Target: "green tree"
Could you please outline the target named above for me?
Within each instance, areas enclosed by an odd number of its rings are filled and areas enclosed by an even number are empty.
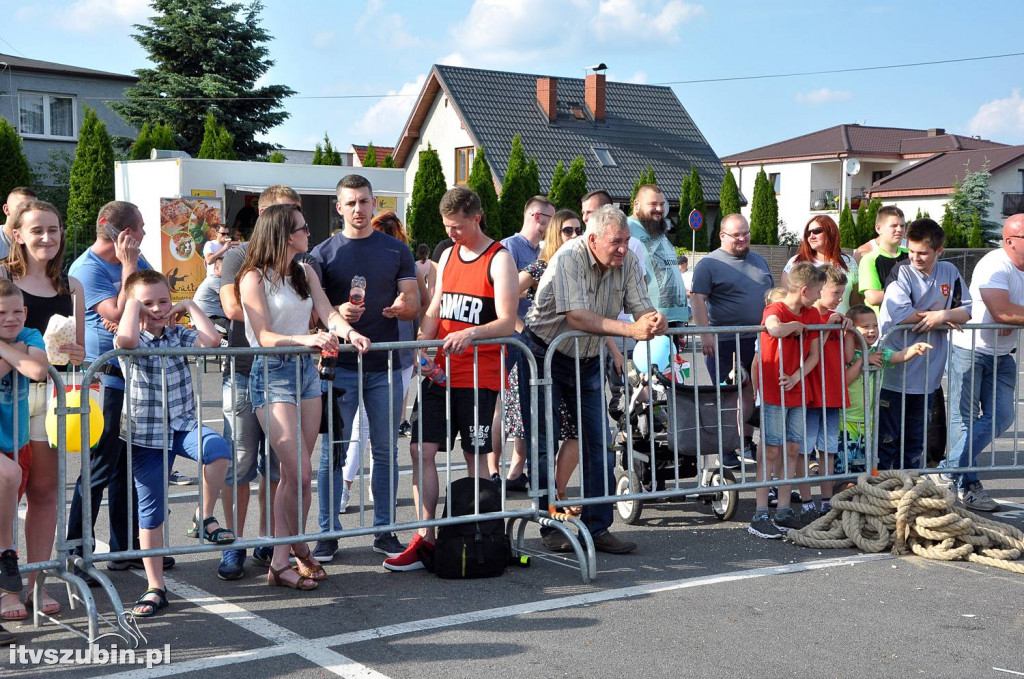
[[[215,158],[222,160],[237,160],[237,155],[234,146],[234,139],[230,132],[225,127],[220,127],[215,146]]]
[[[213,111],[209,111],[206,116],[202,141],[197,156],[200,159],[212,159],[216,158],[218,139],[220,135],[220,129],[212,112]]]
[[[529,162],[526,157],[520,136],[516,134],[512,140],[508,164],[502,185],[499,203],[500,221],[503,237],[515,234],[522,227],[524,210],[527,202],[535,193],[530,193],[529,176]]]
[[[68,241],[75,241],[80,229],[84,234],[94,229],[99,208],[115,198],[114,183],[114,155],[110,137],[103,122],[98,117],[92,108],[84,106],[84,113],[74,160],[70,170],[68,207],[67,211]]]
[[[382,162],[382,167],[387,168],[394,168],[396,167],[394,159],[392,155],[389,153],[385,155],[385,156]]]
[[[719,211],[722,216],[733,214],[739,214],[741,210],[740,194],[734,177],[731,171],[725,167],[725,172],[719,196]]]
[[[527,179],[526,183],[527,193],[529,197],[541,195],[541,189],[538,163],[535,157],[531,157],[527,166]]]
[[[918,220],[923,218],[922,212],[920,207],[918,207],[916,213],[914,221]]]
[[[762,167],[755,178],[750,217],[751,243],[768,245],[777,242],[777,203],[773,215],[772,204],[774,197],[774,189],[768,180],[767,175]]]
[[[857,225],[854,219],[850,206],[849,201],[845,199],[840,216],[838,227],[840,232],[841,246],[845,248],[854,248],[858,246],[855,245],[857,230]]]
[[[311,162],[312,165],[323,165],[323,149],[320,143],[316,143],[313,158]]]
[[[162,150],[178,150],[178,146],[174,137],[174,133],[170,126],[163,124],[157,124],[152,129],[152,133],[151,140],[154,148]]]
[[[290,115],[281,107],[284,100],[295,92],[285,85],[256,85],[275,63],[268,58],[271,35],[259,24],[263,4],[258,0],[245,4],[220,0],[151,0],[152,15],[146,25],[135,25],[134,38],[146,52],[154,67],[136,70],[139,81],[125,91],[125,101],[112,103],[112,108],[132,125],[166,123],[182,140],[184,149],[195,156],[202,142],[204,128],[203,103],[197,108],[197,100],[216,106],[218,119],[233,136],[238,154],[243,159],[255,159],[274,151],[270,144],[257,140],[258,136],[283,123]]]
[[[286,156],[279,151],[275,151],[267,158],[268,162],[273,163],[286,163]]]
[[[585,169],[585,162],[582,156],[576,156],[571,163],[568,172],[560,185],[558,199],[553,201],[557,210],[567,209],[572,210],[579,214],[581,210],[582,197],[587,193],[587,177]]]
[[[11,123],[0,117],[0,199],[5,200],[11,189],[20,186],[29,186],[32,182],[32,174],[26,157],[23,150],[21,138]]]
[[[48,159],[43,162],[43,172],[38,175],[33,183],[38,185],[38,193],[40,198],[56,206],[62,215],[66,215],[68,206],[70,170],[73,161],[70,151],[62,149],[49,149],[48,154]],[[73,244],[69,243],[68,247],[69,251]],[[80,252],[84,247],[75,252]]]
[[[485,149],[481,146],[476,152],[469,176],[467,180],[467,186],[475,191],[480,197],[487,224],[487,233],[491,238],[500,239],[503,233],[501,221],[502,217],[491,171],[486,159]]]
[[[367,146],[362,165],[364,167],[378,167],[378,155],[377,150],[372,141],[370,141]]]
[[[316,165],[325,165],[338,166],[342,165],[342,161],[340,152],[335,150],[326,131],[325,131],[322,145],[318,142],[315,146],[314,156],[311,164]]]
[[[853,247],[858,247],[875,237],[876,233],[874,227],[878,211],[882,205],[882,201],[878,198],[874,198],[865,206],[863,202],[857,216],[857,232],[856,245]]]
[[[407,224],[413,241],[417,243],[426,243],[432,247],[447,237],[439,210],[440,201],[447,189],[447,185],[438,153],[428,144],[427,149],[419,154],[419,164],[415,177],[410,202],[407,213]]]
[[[991,190],[989,186],[991,174],[985,165],[979,172],[971,172],[968,168],[963,181],[954,182],[954,190],[948,202],[955,219],[961,226],[969,228],[974,214],[986,215],[992,207]]]
[[[691,209],[695,209],[701,213],[704,220],[701,228],[696,233],[696,242],[695,246],[698,251],[706,252],[711,239],[709,232],[712,225],[708,218],[707,209],[704,197],[701,179],[695,166],[691,170],[688,188],[690,193],[690,201]],[[680,216],[682,224],[687,224],[686,217]]]
[[[140,160],[149,159],[151,150],[154,148],[150,126],[147,121],[142,127],[136,140],[132,146],[130,157],[131,160]]]
[[[972,218],[972,223],[968,238],[967,248],[983,248],[987,247],[985,234],[981,226],[981,222],[979,214],[975,212]]]
[[[690,174],[688,173],[683,176],[680,190],[679,213],[680,224],[689,228],[688,223],[688,217],[693,208],[691,200],[690,181]]]
[[[555,204],[557,209],[560,186],[567,173],[563,161],[559,160],[556,165],[553,174],[549,190],[547,195],[549,199]]]
[[[962,247],[961,229],[951,208],[948,202],[944,208],[944,212],[941,222],[941,226],[945,234],[944,246],[948,248],[955,248]]]

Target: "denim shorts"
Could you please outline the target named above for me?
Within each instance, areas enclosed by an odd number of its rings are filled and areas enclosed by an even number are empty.
[[[785,441],[802,443],[804,439],[804,431],[806,424],[806,411],[805,406],[801,405],[786,408],[783,416],[783,406],[764,403],[761,410],[761,419],[762,433],[765,445],[778,446],[783,445],[783,431],[785,431]]]
[[[297,355],[282,356],[259,355],[254,359],[249,384],[250,399],[254,411],[270,403],[296,403],[297,396],[300,401],[320,397],[322,393],[319,377],[311,355],[307,354]],[[300,361],[300,369],[297,383],[296,360]],[[264,365],[268,371],[268,376],[264,376]]]
[[[824,412],[820,407],[807,408],[807,435],[802,453],[808,455],[814,450],[831,454],[836,454],[839,449],[838,442],[839,428],[842,408],[825,408]]]

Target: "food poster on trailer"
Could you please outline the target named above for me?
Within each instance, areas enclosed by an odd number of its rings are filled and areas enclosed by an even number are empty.
[[[191,299],[207,273],[203,253],[204,245],[215,238],[222,219],[222,207],[220,198],[161,198],[161,226],[163,271],[167,276],[171,286],[172,302],[176,303],[184,299]]]

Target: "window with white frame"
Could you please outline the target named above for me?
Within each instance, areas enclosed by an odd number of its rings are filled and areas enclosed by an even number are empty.
[[[75,97],[71,95],[54,94],[22,91],[18,94],[20,113],[19,129],[22,135],[72,139],[76,139],[76,104]]]

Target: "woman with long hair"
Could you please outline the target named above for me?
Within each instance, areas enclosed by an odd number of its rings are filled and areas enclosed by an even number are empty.
[[[362,353],[369,349],[370,341],[351,327],[331,305],[311,267],[295,262],[295,256],[308,250],[310,231],[300,207],[289,204],[270,205],[259,217],[237,279],[236,295],[244,311],[246,335],[251,346],[270,347],[304,346],[321,350],[337,350],[339,337],[350,341]],[[274,502],[275,538],[303,533],[311,499],[311,454],[314,449],[322,413],[321,385],[311,354],[281,356],[261,355],[254,359],[249,386],[253,408],[280,461],[280,480]],[[268,584],[302,590],[314,589],[327,574],[304,542],[275,545],[268,575]],[[319,318],[326,320],[329,331],[309,332],[314,308]],[[299,519],[298,490],[301,482],[303,507]],[[296,569],[289,568],[289,549],[296,558]],[[301,413],[301,432],[295,429]]]
[[[63,274],[63,262],[66,243],[63,223],[57,207],[41,200],[28,200],[9,219],[13,237],[10,255],[3,265],[4,273],[21,289],[27,310],[25,326],[44,333],[52,316],[58,314],[73,318],[75,322],[75,342],[59,346],[59,352],[67,354],[70,365],[79,366],[85,358],[84,292],[81,283]],[[25,521],[27,561],[31,563],[49,560],[56,529],[57,505],[60,484],[57,473],[57,450],[49,444],[44,425],[47,400],[47,381],[31,383],[29,395],[31,463],[26,490],[27,506]],[[53,615],[60,611],[60,605],[45,590],[41,590],[41,602],[32,602],[32,593],[38,572],[31,572],[27,574],[26,605],[38,605],[42,613]],[[0,598],[0,620],[21,620],[27,618],[27,610],[14,594],[5,593]]]
[[[834,311],[844,313],[851,307],[851,296],[854,304],[860,304],[863,298],[857,289],[858,277],[858,267],[853,258],[841,251],[839,230],[834,220],[826,215],[817,215],[809,220],[805,228],[797,255],[790,259],[784,268],[780,286],[786,287],[789,273],[796,264],[802,262],[811,262],[816,268],[828,264],[835,266],[847,275],[847,283],[842,302]]]

